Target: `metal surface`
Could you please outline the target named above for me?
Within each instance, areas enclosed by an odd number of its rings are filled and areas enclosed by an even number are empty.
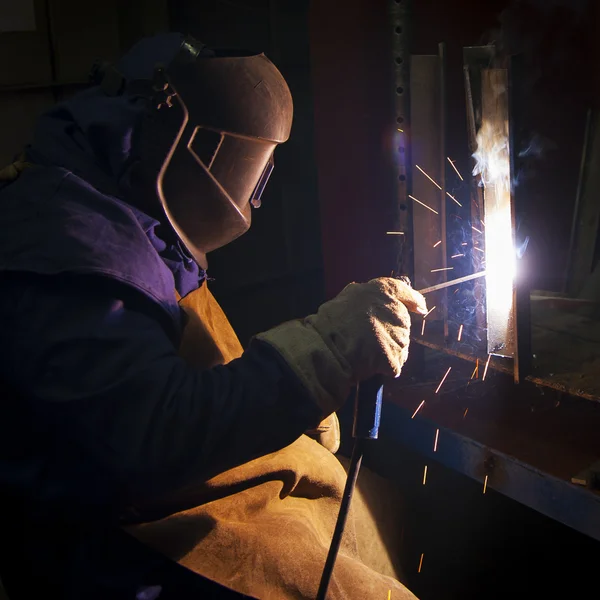
[[[411,178],[410,160],[411,152],[409,141],[410,133],[410,109],[408,85],[409,81],[410,45],[410,1],[399,2],[395,0],[389,0],[388,5],[392,38],[394,116],[390,128],[393,133],[394,145],[395,183],[396,187],[394,231],[402,232],[406,235],[388,236],[387,244],[392,244],[397,258],[397,273],[414,279],[413,248],[412,207],[408,202],[408,194]]]
[[[447,165],[447,146],[446,142],[447,122],[447,105],[446,82],[447,63],[446,56],[447,50],[445,42],[438,45],[439,67],[439,106],[440,142],[439,153],[440,167],[439,167],[441,191],[440,217],[441,223],[441,243],[442,262],[443,268],[448,268],[447,227],[446,171]],[[448,324],[448,296],[445,291],[441,296],[442,300],[441,311],[443,322],[444,337],[447,339],[449,335]],[[448,277],[448,271],[443,271],[442,276],[443,282],[447,281]]]
[[[515,253],[517,246],[517,225],[521,218],[521,213],[527,201],[523,196],[523,187],[514,184],[521,169],[520,160],[520,150],[523,146],[520,136],[524,128],[522,113],[525,100],[522,95],[524,79],[523,56],[511,56],[508,71],[508,93],[509,137],[511,168],[511,202],[513,238]],[[532,367],[531,295],[531,287],[526,260],[526,255],[516,259],[517,265],[514,287],[513,312],[513,324],[515,340],[513,355],[514,380],[517,384],[531,373]]]
[[[495,490],[547,516],[595,539],[600,541],[600,496],[537,469],[514,458],[436,424],[424,418],[411,419],[411,411],[386,402],[382,435],[392,435],[409,448],[423,455],[425,459],[436,461],[482,483],[482,488],[487,475],[487,488]],[[437,452],[434,452],[432,441],[439,428]]]
[[[471,155],[477,150],[477,131],[481,124],[481,70],[490,65],[494,54],[494,46],[482,46],[480,47],[467,47],[463,49],[463,66],[466,102],[468,142]],[[471,193],[470,215],[472,224],[480,223],[483,213],[483,188],[480,184],[479,177],[470,177]],[[486,327],[485,313],[484,309],[485,303],[485,287],[475,285],[472,291],[477,301],[474,314],[475,324],[479,331],[484,331]],[[472,267],[474,271],[482,270],[481,257],[477,252],[473,252]],[[475,231],[470,242],[475,242]],[[477,97],[477,104],[474,103]]]
[[[515,152],[510,143],[508,100],[508,73],[506,69],[483,69],[481,76],[481,101],[482,123],[478,141],[485,148],[484,155],[493,165],[485,165],[484,211],[486,225],[484,230],[486,269],[486,299],[487,353],[513,358],[515,350],[514,303],[514,278],[513,269],[516,265],[514,234],[514,217],[512,209],[512,175],[510,168],[510,157]]]
[[[584,177],[580,203],[578,209],[572,253],[570,259],[572,265],[568,290],[571,295],[578,296],[592,272],[600,221],[600,203],[598,199],[600,192],[600,168],[588,168]],[[600,128],[597,124],[598,120],[598,114],[596,110],[592,120],[589,147],[589,165],[600,165]]]
[[[439,184],[441,177],[441,164],[440,157],[441,131],[439,102],[440,90],[440,57],[435,55],[412,55],[411,60],[410,87],[411,117],[411,164],[415,167],[412,178],[411,195],[435,211],[429,210],[412,200],[413,229],[414,241],[414,275],[412,279],[415,289],[421,289],[445,281],[445,271],[431,273],[435,269],[444,268],[445,250],[445,242],[442,237],[443,233],[442,204],[444,200],[440,189],[420,171],[416,169],[417,165]],[[437,292],[428,299],[431,304],[441,308],[443,304],[444,292]],[[440,310],[435,312],[429,317],[429,321],[440,321],[444,312]]]
[[[586,120],[582,153],[575,200],[569,246],[567,261],[564,278],[563,291],[566,292],[569,290],[573,266],[573,257],[575,248],[581,201],[588,160],[593,122],[593,112],[590,108],[587,113]]]
[[[521,379],[553,390],[595,402],[600,402],[600,392],[584,388],[580,386],[570,384],[548,372],[535,372]],[[482,354],[478,355],[471,352],[471,348],[457,348],[447,347],[441,335],[436,339],[425,338],[416,336],[411,337],[413,343],[469,362],[474,363],[479,359],[480,367],[488,359]],[[514,376],[514,367],[511,360],[500,357],[492,357],[489,364],[489,369]]]

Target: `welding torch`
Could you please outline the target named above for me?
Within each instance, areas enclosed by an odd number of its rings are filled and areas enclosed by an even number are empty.
[[[335,528],[317,594],[316,600],[325,600],[328,588],[341,542],[349,510],[349,508],[361,465],[366,441],[378,439],[382,405],[384,380],[382,376],[377,375],[367,380],[359,383],[356,387],[354,407],[353,432],[354,442],[345,486]],[[411,286],[410,280],[402,275],[399,279]]]
[[[317,600],[325,600],[329,584],[341,542],[349,510],[351,500],[358,476],[363,456],[366,440],[377,440],[380,425],[383,390],[383,377],[375,376],[370,379],[357,385],[356,390],[354,408],[353,435],[354,443],[344,491],[336,525],[330,546],[317,595]]]

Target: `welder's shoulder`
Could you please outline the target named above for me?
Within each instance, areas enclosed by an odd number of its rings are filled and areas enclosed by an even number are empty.
[[[0,268],[4,270],[29,270],[47,274],[73,270],[84,267],[103,267],[109,270],[117,255],[126,247],[147,242],[135,218],[125,205],[112,198],[101,193],[83,180],[62,168],[34,166],[24,171],[19,179],[0,192]]]
[[[25,272],[46,275],[76,274],[97,275],[129,285],[164,307],[174,315],[178,315],[172,275],[154,248],[130,207],[119,199],[103,194],[88,183],[65,169],[34,166],[24,171],[18,179],[0,192],[0,273]]]

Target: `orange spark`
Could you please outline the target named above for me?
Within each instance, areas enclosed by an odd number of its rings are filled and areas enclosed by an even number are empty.
[[[465,256],[464,253],[461,253],[453,255],[452,254],[451,259],[452,259],[460,257],[464,257]]]
[[[432,212],[436,214],[440,214],[435,210],[424,203],[417,199],[413,196],[409,194],[408,197],[420,204]]]
[[[438,189],[442,190],[442,187],[425,172],[419,165],[415,165],[417,169],[427,177]]]
[[[403,133],[405,131],[403,129],[399,128],[397,129],[398,131]]]
[[[466,408],[464,413],[463,415],[463,419],[467,417],[466,416],[468,412],[468,410],[470,409]]]
[[[472,225],[472,229],[477,232],[481,234],[483,233],[482,231],[473,226]]]
[[[480,248],[475,246],[474,249],[480,252],[484,253],[484,250]]]
[[[464,246],[467,246],[468,244],[469,243],[465,242],[460,245]]]
[[[435,248],[441,244],[442,242],[442,240],[441,240],[437,242],[433,245],[433,248]]]
[[[463,324],[461,324],[459,328],[458,334],[457,341],[461,341],[463,330]]]
[[[484,481],[483,494],[487,493],[486,492],[488,480],[488,475],[486,475]]]
[[[491,358],[491,354],[489,354],[488,357],[485,367],[482,379],[482,381],[485,381],[486,376],[488,368]]]
[[[433,273],[437,272],[453,270],[454,267],[446,267],[448,268],[443,268],[435,269],[431,270],[431,273]]]
[[[413,414],[411,418],[411,419],[415,419],[414,418],[425,403],[425,400],[423,400],[417,408]]]
[[[464,180],[462,176],[455,165],[455,164],[448,156],[448,160],[456,172],[459,177],[461,181],[465,181]]]
[[[425,319],[425,318],[430,315],[429,314],[435,310],[436,306],[433,307],[425,314],[423,318]]]
[[[389,232],[386,232],[387,235],[405,235],[405,232],[387,231]]]
[[[462,207],[462,204],[453,196],[450,193],[446,192],[446,195],[449,197],[457,204],[461,207]]]
[[[476,365],[470,379],[473,380],[477,374],[478,372],[479,367],[478,358],[476,364]]]
[[[391,600],[391,588],[388,592],[388,595],[387,600]]]
[[[436,452],[437,452],[438,441],[439,435],[439,427],[436,431],[436,432],[433,451]]]
[[[427,484],[426,483],[427,474],[427,470],[428,468],[426,464],[424,468],[423,481],[423,485]]]
[[[422,323],[422,328],[421,335],[423,336],[424,334],[426,322],[426,320],[424,317]]]
[[[419,565],[418,569],[418,573],[422,572],[421,571],[424,556],[424,552],[421,556]]]
[[[450,372],[452,367],[449,367],[446,373],[442,379],[435,392],[435,394],[437,394],[442,386],[445,380]]]

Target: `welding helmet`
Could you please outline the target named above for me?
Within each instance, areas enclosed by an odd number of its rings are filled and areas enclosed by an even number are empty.
[[[168,63],[158,62],[153,66],[149,107],[141,132],[141,166],[155,189],[168,220],[191,254],[202,267],[206,268],[206,254],[234,240],[249,229],[251,221],[251,206],[260,207],[261,196],[274,166],[273,154],[276,146],[289,138],[293,113],[292,97],[285,80],[273,63],[263,53],[209,49],[193,38],[180,36],[174,57]],[[130,81],[130,93],[135,93],[140,81]]]

